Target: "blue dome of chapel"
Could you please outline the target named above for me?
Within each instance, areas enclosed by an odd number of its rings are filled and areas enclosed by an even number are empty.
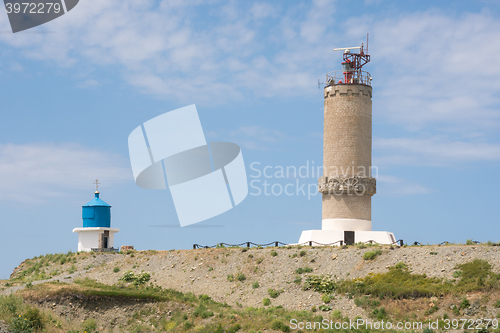
[[[111,206],[99,198],[99,192],[96,190],[94,199],[82,206],[82,210],[83,228],[94,228],[98,227],[103,228],[110,228],[111,216]]]
[[[81,207],[96,206],[104,206],[111,207],[110,205],[105,202],[101,199],[99,197],[99,192],[96,192],[95,194],[95,198],[90,201],[86,204]]]

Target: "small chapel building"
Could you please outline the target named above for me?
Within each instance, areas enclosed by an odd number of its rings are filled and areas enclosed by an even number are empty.
[[[95,197],[89,202],[82,207],[83,228],[74,228],[73,232],[78,234],[78,251],[91,252],[89,251],[104,252],[118,251],[113,247],[114,243],[114,234],[120,231],[118,228],[111,228],[111,206],[98,197],[100,194],[98,190],[98,181],[96,180],[96,186]]]

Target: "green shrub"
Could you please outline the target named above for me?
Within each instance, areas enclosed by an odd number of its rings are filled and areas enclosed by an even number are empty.
[[[329,295],[325,294],[321,296],[321,300],[325,303],[330,303],[331,299]]]
[[[137,282],[133,283],[137,285],[144,284],[150,280],[151,275],[149,273],[143,272],[140,274],[136,275],[136,281]]]
[[[22,298],[18,297],[13,294],[9,294],[8,296],[1,296],[0,294],[0,317],[5,316],[10,317],[18,314],[20,311],[22,307],[23,303]]]
[[[210,296],[206,294],[201,294],[203,295],[199,295],[199,299],[203,301],[206,301],[211,299],[211,297]]]
[[[324,311],[329,311],[333,309],[329,306],[327,305],[326,305],[320,305],[319,308],[319,310]]]
[[[299,256],[302,257],[306,255],[307,253],[307,251],[303,250],[301,252],[300,250]]]
[[[342,281],[337,287],[337,292],[348,293],[355,295],[372,295],[399,299],[403,298],[422,297],[428,297],[445,294],[452,291],[453,287],[453,283],[443,283],[443,280],[435,277],[428,277],[424,274],[411,274],[408,270],[399,268],[391,267],[387,273],[379,273],[369,275],[361,279],[347,280]]]
[[[240,330],[241,329],[241,325],[237,323],[231,326],[227,329],[227,333],[234,333]],[[224,332],[222,329],[220,332]]]
[[[272,303],[271,302],[269,298],[264,298],[263,300],[263,304],[264,306],[268,306]]]
[[[295,272],[296,274],[309,273],[313,271],[313,269],[309,267],[304,267],[306,268],[298,268]]]
[[[219,323],[219,324],[213,333],[225,333],[226,331],[226,330],[225,331],[221,323]],[[230,329],[230,328],[227,331],[228,333]],[[166,327],[165,329],[167,329]]]
[[[301,277],[297,277],[296,279],[295,277],[294,283],[299,284],[301,284],[302,280],[302,278]]]
[[[395,268],[400,269],[407,269],[407,265],[403,262],[398,262],[395,266]]]
[[[385,308],[383,307],[379,307],[381,308],[377,308],[372,311],[372,316],[378,320],[380,321],[381,320],[385,319],[387,316],[387,312]]]
[[[82,327],[84,331],[84,332],[91,333],[96,332],[97,330],[97,323],[95,319],[89,318],[90,319],[87,319],[82,323]]]
[[[336,290],[336,285],[330,277],[326,275],[312,275],[307,277],[305,282],[304,285],[303,290],[307,290],[311,289],[317,292],[324,293],[331,293]]]
[[[437,308],[439,307],[435,305],[431,307],[427,312],[429,314],[435,313],[439,308]]]
[[[30,322],[30,326],[34,329],[43,329],[44,327],[44,321],[43,317],[38,308],[28,308],[24,313],[24,318],[25,318]]]
[[[246,280],[246,276],[242,273],[241,272],[237,274],[237,280],[242,282],[242,281]]]
[[[460,313],[459,308],[455,305],[453,305],[452,310],[453,314],[457,316],[461,314]]]
[[[460,270],[458,270],[454,272],[452,276],[455,278],[461,277],[462,275],[462,271]]]
[[[290,332],[290,327],[281,321],[277,319],[275,319],[271,324],[271,329],[284,332]]]
[[[469,301],[465,296],[462,300],[461,304],[460,305],[460,309],[464,309],[469,307],[470,306],[470,302]]]
[[[274,250],[272,250],[270,254],[272,254],[270,255],[274,257],[278,255],[278,253]]]
[[[196,317],[200,317],[203,319],[209,318],[210,317],[214,315],[214,313],[213,312],[208,310],[205,305],[201,304],[197,307],[196,307],[193,313],[194,316]]]
[[[280,295],[281,291],[277,291],[273,289],[268,289],[268,294],[269,294],[271,298],[276,298]]]
[[[186,321],[183,326],[184,326],[185,329],[188,330],[192,328],[193,326],[194,328],[194,323],[192,322]]]
[[[144,284],[150,280],[151,276],[150,274],[145,272],[141,272],[141,273],[136,275],[131,271],[127,271],[120,280],[127,282],[131,282],[135,285],[140,285]]]
[[[120,268],[116,266],[115,268],[114,266],[113,272],[116,273],[120,271]]]
[[[260,287],[259,283],[258,282],[254,282],[252,285],[252,288],[255,289]]]
[[[379,249],[371,251],[369,251],[364,253],[363,255],[363,259],[366,260],[372,260],[376,258],[377,256],[382,254],[382,251]]]
[[[371,299],[366,296],[359,298],[355,298],[354,301],[355,305],[361,307],[365,309],[378,307],[379,306],[381,302],[379,300],[375,300]]]
[[[474,245],[475,244],[473,240],[471,239],[467,239],[466,241],[466,245]]]
[[[12,333],[29,333],[33,332],[33,327],[31,327],[31,323],[25,318],[19,315],[18,317],[12,319],[11,324],[9,327]]]
[[[435,252],[431,252],[428,254],[432,255],[436,255],[439,253]]]
[[[463,291],[474,291],[481,290],[485,291],[493,289],[499,289],[500,285],[500,274],[493,273],[491,270],[491,266],[486,260],[476,259],[472,261],[464,264],[458,265],[455,267],[462,271],[462,277],[456,285]]]
[[[227,279],[229,282],[233,282],[234,281],[234,277],[233,274],[229,274],[227,275]]]
[[[342,314],[340,310],[334,310],[331,315],[333,320],[338,320],[342,319]]]
[[[120,280],[127,282],[130,282],[134,281],[135,277],[134,273],[132,271],[128,271],[124,273],[122,278]]]
[[[496,308],[500,308],[500,300],[498,300],[494,303],[494,307]]]

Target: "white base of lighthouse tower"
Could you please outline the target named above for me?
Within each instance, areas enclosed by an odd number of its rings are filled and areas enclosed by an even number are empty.
[[[338,246],[347,244],[348,245],[359,243],[363,243],[372,242],[380,244],[395,244],[396,240],[393,233],[385,231],[371,231],[371,221],[367,220],[349,219],[327,219],[322,221],[322,230],[307,230],[303,231],[297,244],[302,244],[312,242],[312,245],[325,245],[334,243]]]

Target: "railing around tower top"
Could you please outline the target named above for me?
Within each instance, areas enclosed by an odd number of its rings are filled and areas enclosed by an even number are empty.
[[[369,72],[361,71],[348,71],[336,70],[326,74],[326,84],[327,86],[339,84],[362,84],[366,85],[371,86],[372,77]]]

